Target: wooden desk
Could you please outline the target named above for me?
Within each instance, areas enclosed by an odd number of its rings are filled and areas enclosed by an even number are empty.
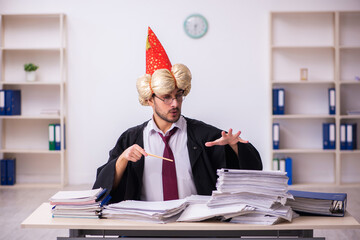
[[[264,225],[235,224],[223,222],[197,222],[193,223],[181,222],[162,224],[158,224],[129,221],[122,221],[110,219],[87,219],[65,218],[52,218],[51,211],[51,207],[49,203],[43,203],[40,207],[35,210],[29,217],[22,222],[21,227],[25,228],[70,229],[70,234],[69,238],[57,238],[60,239],[77,239],[86,235],[98,235],[102,236],[109,235],[118,235],[132,237],[214,237],[225,237],[229,240],[229,237],[250,236],[272,236],[275,238],[279,236],[297,236],[301,239],[306,239],[313,238],[313,229],[360,229],[360,224],[348,213],[343,217],[302,216],[293,220],[291,223],[287,222],[269,226]]]

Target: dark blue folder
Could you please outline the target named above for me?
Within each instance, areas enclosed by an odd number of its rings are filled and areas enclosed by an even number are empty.
[[[7,159],[7,185],[14,185],[16,182],[16,159],[14,158],[12,159]]]
[[[285,90],[283,88],[279,88],[278,91],[278,113],[276,114],[283,115],[285,114]]]
[[[330,115],[334,115],[336,110],[335,93],[335,88],[329,88],[328,92],[329,98],[329,113]]]
[[[5,159],[1,159],[0,161],[1,175],[1,185],[7,185],[7,161]]]
[[[357,148],[357,124],[355,123],[353,124],[347,124],[346,127],[346,135],[347,139],[346,144],[346,149],[349,150],[353,150]]]
[[[292,190],[287,191],[294,196],[295,202],[300,201],[307,198],[306,204],[302,207],[307,207],[311,206],[313,209],[312,211],[300,210],[302,206],[292,207],[294,211],[301,213],[313,215],[317,215],[340,216],[344,216],[346,211],[347,193],[334,193],[316,192],[304,191]],[[323,208],[324,204],[324,200],[328,200],[329,205],[328,212],[324,213],[320,208]],[[319,205],[319,212],[316,210]]]
[[[323,123],[323,149],[330,149],[329,146],[329,124],[327,123]]]
[[[346,125],[348,124],[340,124],[340,150],[346,150],[347,148],[347,139],[346,141],[347,137],[346,133],[347,131],[347,127]]]
[[[279,123],[273,123],[273,131],[272,135],[273,141],[273,149],[279,149],[280,137],[280,127]]]
[[[60,124],[55,124],[55,150],[61,150],[61,128]]]
[[[277,115],[278,113],[278,89],[273,89],[272,92],[273,96],[272,94],[273,111],[273,115]]]
[[[0,93],[0,115],[5,115],[5,90],[2,90],[1,88]]]
[[[21,115],[21,91],[19,90],[5,90],[5,115]]]
[[[323,149],[335,149],[336,135],[335,124],[333,123],[323,123]]]
[[[273,100],[272,98],[273,104],[273,115],[283,115],[285,112],[285,92],[284,88],[273,88]]]
[[[2,159],[0,160],[1,162],[1,185],[14,185],[16,182],[16,159],[14,158],[10,158],[12,159]]]
[[[285,171],[287,172],[288,180],[288,185],[292,185],[292,158],[288,157],[285,160]]]

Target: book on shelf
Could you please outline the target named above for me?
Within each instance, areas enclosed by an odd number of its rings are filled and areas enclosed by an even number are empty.
[[[344,123],[340,124],[340,150],[345,150],[347,149],[346,138],[346,133],[347,127],[346,129],[346,124],[342,124]]]
[[[335,129],[335,124],[333,123],[323,123],[323,149],[327,150],[330,149],[335,149],[336,136]]]
[[[5,115],[5,90],[1,89],[0,90],[0,115]]]
[[[273,115],[283,115],[285,111],[285,92],[284,88],[273,88],[273,94],[272,98],[273,104]]]
[[[336,102],[335,98],[336,100],[335,93],[335,88],[329,88],[328,90],[329,100],[328,98],[329,104],[329,114],[331,115],[335,115],[336,109]]]
[[[61,150],[61,125],[57,123],[53,123],[48,125],[49,130],[48,135],[49,146],[49,150]],[[64,149],[65,147],[65,128],[63,132],[64,134]]]
[[[49,124],[49,133],[48,137],[49,141],[49,150],[55,150],[55,124]]]
[[[1,91],[0,89],[0,115],[21,115],[21,91],[19,90],[6,90],[2,89]]]
[[[1,159],[0,161],[1,185],[14,185],[16,182],[16,159],[14,158],[11,158],[7,159]]]
[[[360,115],[360,109],[353,109],[351,110],[347,110],[347,114],[350,115]]]
[[[345,123],[341,123],[340,126],[340,150],[353,150],[357,149],[357,124],[355,123],[351,123],[349,124]]]
[[[45,109],[41,109],[40,114],[45,115],[60,115],[60,110],[58,109],[54,109],[49,108]]]
[[[0,161],[0,165],[1,181],[1,185],[7,185],[7,161],[5,159],[1,159]]]
[[[288,179],[289,177],[288,181],[288,185],[292,185],[293,179],[292,181],[293,177],[292,179],[293,174],[291,173],[293,173],[292,168],[293,170],[293,163],[292,158],[288,157],[285,160],[285,170],[287,173]]]
[[[278,169],[274,169],[274,170],[278,170],[282,172],[286,172],[286,176],[288,177],[288,185],[292,185],[292,158],[290,157],[286,157],[278,159]],[[274,168],[276,166],[275,164]]]
[[[60,124],[55,124],[55,150],[61,150],[61,129]]]
[[[273,170],[275,170],[276,171],[280,169],[279,162],[279,158],[273,158],[272,164],[273,162],[272,169]]]
[[[279,149],[280,137],[280,124],[278,123],[273,123],[273,130],[272,134],[273,142],[273,149]]]
[[[336,193],[316,192],[304,191],[292,190],[287,191],[294,196],[294,200],[288,199],[286,205],[290,206],[293,210],[301,215],[315,215],[338,216],[344,216],[346,209],[347,197],[347,193]]]
[[[355,123],[351,124],[346,124],[346,149],[349,150],[355,150],[357,147],[357,124]]]

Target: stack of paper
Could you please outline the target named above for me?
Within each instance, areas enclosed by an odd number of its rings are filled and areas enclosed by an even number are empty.
[[[219,177],[216,184],[217,190],[212,195],[212,197],[209,202],[209,206],[227,205],[241,202],[247,204],[251,202],[251,206],[265,207],[269,207],[276,202],[280,202],[285,204],[287,198],[292,196],[287,193],[288,188],[286,172],[276,171],[239,170],[235,169],[219,169],[217,173]]]
[[[242,192],[227,192],[213,191],[212,195],[207,205],[210,207],[221,207],[219,206],[238,204],[240,203],[245,204],[251,203],[252,206],[254,206],[266,208],[270,208],[274,203],[275,202],[279,201],[279,200],[278,196],[261,194],[253,194],[248,191]]]
[[[293,210],[288,206],[284,206],[288,198],[292,198],[291,194],[287,194],[288,188],[288,177],[286,176],[286,172],[276,171],[237,170],[231,169],[221,169],[217,171],[219,176],[217,184],[217,189],[214,193],[208,204],[214,206],[215,206],[239,203],[243,203],[255,208],[246,212],[239,213],[237,217],[233,217],[231,222],[251,223],[262,224],[274,224],[278,222],[282,219],[292,221],[293,217]],[[224,201],[224,197],[228,197],[228,201]],[[245,216],[251,214],[249,218]],[[257,216],[258,220],[254,220]]]
[[[102,212],[102,217],[105,218],[117,219],[126,220],[143,221],[156,223],[160,223],[175,222],[181,212],[186,208],[188,204],[186,199],[178,199],[180,200],[160,201],[142,201],[130,200],[124,201],[117,203],[111,204],[105,207]]]
[[[209,201],[210,197],[211,196],[205,195],[192,195],[187,197],[186,196],[186,200],[188,204],[205,204]]]
[[[237,216],[231,219],[232,224],[233,223],[246,224],[253,224],[268,225],[272,225],[278,223],[280,219],[279,218],[279,217],[269,215],[258,213],[247,213],[249,214],[241,215]]]
[[[49,199],[51,205],[55,205],[52,210],[53,217],[86,218],[98,218],[101,214],[102,204],[98,201],[101,197],[106,191],[105,189],[99,188],[91,190],[71,191],[59,191]]]
[[[239,170],[229,169],[219,169],[217,172],[218,176],[217,185],[217,190],[213,192],[207,203],[203,204],[191,204],[180,217],[177,221],[199,221],[211,218],[215,218],[223,220],[232,218],[231,222],[240,223],[272,224],[277,223],[280,219],[284,219],[291,221],[293,217],[293,212],[289,206],[283,206],[286,202],[287,198],[292,198],[291,194],[287,193],[288,183],[287,185],[288,178],[285,172],[274,171]]]
[[[184,211],[177,220],[178,221],[185,221],[190,222],[201,221],[212,218],[218,220],[224,220],[230,218],[235,215],[235,216],[239,214],[243,211],[246,211],[253,210],[253,208],[249,209],[249,208],[246,204],[232,205],[224,206],[213,208],[209,207],[206,203],[193,203],[195,204],[190,204]]]
[[[267,225],[271,225],[279,222],[283,220],[286,220],[291,222],[294,217],[298,216],[298,215],[292,211],[292,210],[289,206],[285,206],[279,203],[275,203],[271,208],[263,208],[255,207],[251,210],[246,211],[242,212],[238,215],[233,217],[232,218],[230,222],[235,223],[261,224]],[[252,218],[247,218],[248,216],[249,214]],[[256,217],[260,218],[258,219],[252,219]],[[249,223],[245,221],[250,220]]]

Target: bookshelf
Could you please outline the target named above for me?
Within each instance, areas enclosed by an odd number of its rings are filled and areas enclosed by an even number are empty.
[[[289,157],[293,158],[293,187],[312,186],[338,186],[343,185],[360,186],[360,151],[359,147],[360,127],[360,115],[348,115],[347,110],[360,110],[360,81],[354,77],[360,77],[360,12],[329,11],[331,12],[271,12],[270,20],[270,91],[274,88],[285,88],[285,115],[273,115],[271,110],[271,124],[280,123],[280,149],[273,149],[271,144],[271,155],[269,159]],[[340,123],[357,123],[357,137],[358,145],[356,150],[340,150]],[[324,150],[322,146],[322,123],[335,123],[336,131],[336,150]],[[335,88],[336,104],[336,111],[334,115],[329,115],[328,88]],[[301,80],[300,73],[301,68],[306,68],[308,72],[308,80]],[[270,106],[272,110],[272,92],[271,92]]]
[[[67,184],[66,161],[66,151],[64,147],[66,116],[66,32],[65,14],[5,14],[0,16],[1,26],[1,46],[0,50],[1,64],[1,74],[0,85],[1,89],[21,89],[21,115],[8,116],[0,115],[1,127],[1,146],[0,150],[1,158],[16,158],[16,186],[0,186],[5,188],[14,187],[44,187],[52,186],[61,187]],[[61,130],[61,151],[49,151],[49,124],[60,124]],[[31,62],[39,66],[37,72],[37,81],[27,82],[25,78],[24,64]],[[55,113],[43,113],[47,109],[55,109]]]

